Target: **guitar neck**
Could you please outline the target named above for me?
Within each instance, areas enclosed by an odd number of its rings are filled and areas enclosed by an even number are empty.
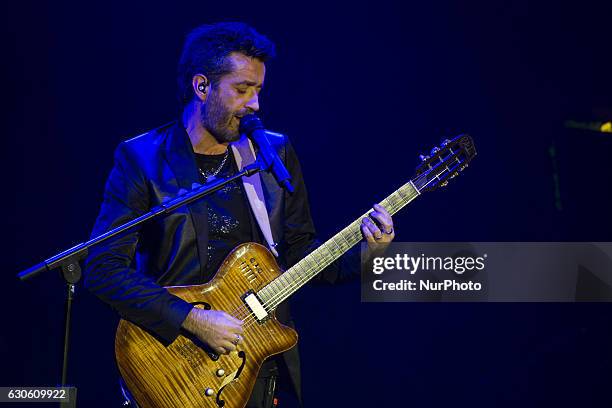
[[[365,213],[320,246],[296,264],[260,290],[258,295],[271,311],[279,304],[285,300],[329,265],[362,240],[360,226],[363,218],[367,217],[368,213]],[[392,215],[396,213],[420,194],[411,180],[379,203]]]

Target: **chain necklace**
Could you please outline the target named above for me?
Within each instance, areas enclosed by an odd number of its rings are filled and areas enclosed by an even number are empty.
[[[200,173],[204,178],[205,181],[208,181],[214,179],[217,174],[218,174],[225,164],[229,155],[229,147],[226,151],[221,163],[220,164],[215,171],[207,175],[200,167],[199,169]]]

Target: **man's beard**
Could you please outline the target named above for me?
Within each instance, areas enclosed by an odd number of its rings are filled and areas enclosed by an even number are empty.
[[[237,141],[240,137],[238,126],[233,126],[232,120],[235,116],[235,112],[231,112],[226,109],[218,96],[218,92],[212,91],[209,95],[208,99],[201,112],[201,120],[202,124],[215,138],[220,143]]]

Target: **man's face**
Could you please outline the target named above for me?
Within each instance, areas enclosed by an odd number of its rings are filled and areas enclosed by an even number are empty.
[[[234,68],[232,72],[225,75],[216,83],[212,85],[201,114],[202,124],[220,143],[236,141],[240,138],[239,129],[240,117],[259,111],[258,95],[262,88],[265,74],[265,64],[257,59],[248,57],[240,53],[231,53],[229,58]]]

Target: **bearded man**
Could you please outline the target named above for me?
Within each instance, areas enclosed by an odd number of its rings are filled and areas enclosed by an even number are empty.
[[[85,285],[92,292],[115,309],[121,316],[145,329],[165,345],[171,344],[182,331],[188,331],[219,354],[231,353],[242,339],[242,321],[222,311],[200,309],[168,292],[163,286],[200,284],[211,280],[224,259],[233,248],[244,242],[257,242],[274,247],[280,265],[285,268],[292,266],[317,246],[303,178],[295,152],[286,137],[278,135],[273,143],[292,177],[293,193],[283,191],[270,174],[259,174],[267,211],[266,228],[257,220],[241,182],[234,182],[213,194],[171,214],[92,249],[87,262]],[[239,133],[240,118],[259,111],[259,94],[264,84],[266,62],[274,56],[274,46],[268,39],[243,23],[219,23],[196,28],[187,38],[178,67],[178,84],[182,115],[178,120],[121,143],[115,152],[115,163],[106,185],[103,203],[92,234],[97,235],[139,216],[197,183],[234,174],[238,171],[239,150],[230,147],[245,140]],[[298,405],[300,400],[299,358],[296,347],[264,363],[249,402],[249,407],[269,407],[278,393],[285,391],[288,399],[282,402],[283,406]],[[383,207],[376,206],[371,214],[379,225],[366,218],[360,227],[365,238],[373,246],[384,246],[394,238],[392,218]],[[346,256],[322,272],[319,279],[335,282],[357,273],[359,261]],[[276,310],[278,320],[292,326],[287,301]],[[280,388],[274,389],[278,377]]]

